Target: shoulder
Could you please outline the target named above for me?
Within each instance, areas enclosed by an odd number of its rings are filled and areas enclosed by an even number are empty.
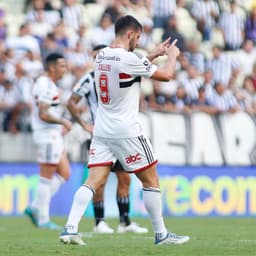
[[[34,85],[34,91],[41,92],[39,93],[48,92],[50,91],[56,87],[55,83],[54,83],[46,76],[42,76],[38,78],[37,79]]]
[[[82,76],[78,81],[75,86],[78,87],[85,87],[89,85],[89,84],[93,84],[94,80],[94,73],[92,72],[88,73],[87,73]]]

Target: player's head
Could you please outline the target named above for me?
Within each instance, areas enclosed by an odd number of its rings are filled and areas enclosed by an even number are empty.
[[[53,75],[55,80],[61,79],[64,74],[66,71],[66,62],[62,54],[56,53],[52,53],[47,56],[45,61],[46,65],[46,70]]]
[[[105,44],[99,44],[101,45],[97,45],[93,47],[93,50],[92,54],[93,58],[95,58],[98,52],[102,49],[108,46],[104,45]]]
[[[139,40],[142,30],[142,26],[137,19],[130,15],[125,15],[127,16],[123,16],[118,19],[115,24],[115,33],[116,37],[121,37],[126,36],[129,41],[129,50],[132,51],[135,49],[138,44]]]

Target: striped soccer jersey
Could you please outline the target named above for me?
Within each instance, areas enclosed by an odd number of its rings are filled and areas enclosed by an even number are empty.
[[[94,123],[95,122],[96,114],[98,106],[98,98],[95,84],[94,77],[94,72],[90,72],[81,77],[80,79],[75,85],[72,91],[73,91],[73,93],[77,94],[81,97],[85,97],[89,106],[89,108],[91,112],[92,123]]]
[[[59,95],[57,87],[53,81],[51,80],[46,76],[42,76],[40,77],[39,77],[34,85],[32,92],[33,100],[32,117],[32,128],[33,130],[44,129],[56,129],[61,130],[61,126],[60,124],[50,123],[43,121],[39,116],[39,112],[38,103],[41,102],[51,105],[50,109],[49,110],[51,114],[57,117],[61,117],[61,111],[59,107],[60,101]]]
[[[157,68],[155,65],[151,64],[149,60],[145,57],[126,50],[122,48],[114,48],[106,47],[99,52],[96,58],[94,70],[95,70],[95,79],[97,91],[99,98],[99,105],[97,111],[97,115],[94,130],[94,135],[109,138],[123,138],[136,137],[142,135],[142,129],[138,119],[140,91],[140,84],[141,76],[147,77],[151,77]]]

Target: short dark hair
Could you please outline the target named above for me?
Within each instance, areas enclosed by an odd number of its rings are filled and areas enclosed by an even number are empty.
[[[115,33],[116,35],[120,35],[127,31],[127,29],[131,29],[131,28],[135,30],[135,31],[140,30],[142,30],[142,26],[137,19],[130,15],[125,15],[127,16],[123,16],[119,18],[118,18],[115,24]]]
[[[58,59],[64,59],[64,56],[62,54],[58,53],[51,53],[46,57],[45,61],[46,67],[47,70],[49,66],[49,65],[54,64],[56,63]]]

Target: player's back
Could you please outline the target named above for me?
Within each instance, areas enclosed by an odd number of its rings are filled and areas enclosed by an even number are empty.
[[[94,135],[103,137],[118,138],[136,137],[141,134],[141,127],[138,121],[139,102],[140,92],[140,79],[141,81],[140,59],[134,53],[129,52],[122,48],[113,48],[107,47],[101,50],[97,56],[95,64],[95,77],[96,87],[98,92],[99,104],[96,117],[96,121]]]

